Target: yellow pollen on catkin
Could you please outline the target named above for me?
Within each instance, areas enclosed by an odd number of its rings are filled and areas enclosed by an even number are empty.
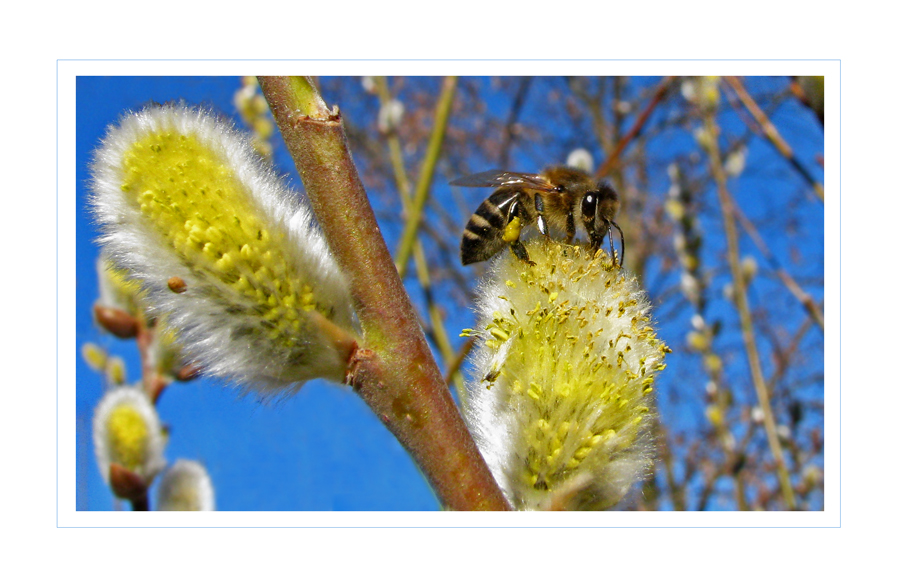
[[[113,456],[113,461],[120,464],[130,470],[135,470],[143,463],[147,445],[149,431],[146,422],[136,409],[128,405],[120,405],[113,410],[107,419],[107,432]]]
[[[142,213],[145,219],[186,265],[230,289],[260,315],[265,315],[274,327],[266,334],[286,347],[303,338],[297,331],[297,311],[323,310],[316,302],[312,289],[296,278],[284,260],[292,257],[292,248],[287,235],[269,219],[261,217],[251,199],[248,187],[241,182],[224,156],[194,137],[171,130],[151,133],[133,143],[123,156],[124,164],[122,189]]]
[[[633,277],[625,275],[602,250],[594,254],[581,247],[539,239],[525,243],[533,264],[525,264],[509,253],[497,263],[483,297],[485,308],[479,328],[466,334],[480,333],[478,365],[489,366],[490,377],[478,379],[469,391],[470,411],[467,417],[482,418],[492,426],[499,420],[513,422],[502,443],[493,437],[476,439],[489,460],[502,468],[493,472],[505,481],[503,488],[517,509],[540,509],[547,506],[582,509],[601,509],[613,506],[651,463],[650,423],[654,417],[653,405],[654,373],[661,366],[665,348],[651,327],[646,298]]]

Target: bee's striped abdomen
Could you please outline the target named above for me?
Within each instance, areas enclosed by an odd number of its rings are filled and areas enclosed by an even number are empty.
[[[464,231],[461,246],[461,258],[463,265],[469,264],[486,260],[497,254],[506,243],[502,238],[503,231],[509,220],[508,216],[510,206],[519,197],[520,192],[508,189],[501,189],[496,191],[479,206],[468,222]]]

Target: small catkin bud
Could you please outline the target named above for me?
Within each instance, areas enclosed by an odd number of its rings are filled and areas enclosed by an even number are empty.
[[[252,130],[252,136],[251,143],[260,156],[268,160],[271,159],[273,150],[270,139],[274,131],[274,125],[269,118],[269,110],[265,99],[260,92],[258,82],[254,76],[244,76],[242,80],[242,87],[234,94],[234,104],[239,115],[245,125]]]
[[[627,275],[601,250],[592,256],[583,248],[540,239],[526,243],[533,266],[506,252],[492,264],[481,286],[478,301],[478,342],[473,356],[474,378],[469,381],[466,419],[489,466],[514,509],[544,509],[596,510],[612,507],[622,499],[652,464],[653,383],[668,349],[650,325],[649,305],[635,278]]]
[[[396,131],[400,124],[404,111],[403,103],[397,100],[390,100],[381,107],[378,114],[378,127],[379,131],[386,134]]]
[[[215,503],[213,485],[205,467],[197,461],[178,459],[162,476],[157,493],[157,509],[161,511],[215,511]]]
[[[97,303],[100,307],[117,309],[134,317],[138,313],[141,306],[140,283],[130,279],[127,272],[116,268],[105,254],[100,254],[96,265],[98,276],[98,286],[100,297]]]
[[[113,386],[117,387],[125,384],[127,380],[127,372],[124,360],[121,357],[115,356],[108,359],[105,371],[108,383]]]
[[[92,206],[102,229],[101,245],[113,265],[139,284],[149,312],[165,319],[188,354],[209,375],[226,377],[261,390],[297,389],[306,380],[322,377],[342,382],[355,341],[353,312],[347,286],[306,206],[253,150],[249,137],[204,111],[186,106],[154,106],[123,118],[119,125],[110,129],[93,162]]]
[[[566,164],[567,166],[579,169],[587,173],[592,173],[594,170],[594,161],[593,157],[589,151],[583,148],[579,148],[570,152],[567,158]]]
[[[156,320],[156,330],[148,350],[149,364],[153,366],[156,374],[167,379],[179,379],[179,375],[187,365],[182,347],[178,340],[177,334],[173,329],[168,327],[165,317]]]
[[[82,346],[82,356],[86,363],[95,371],[103,372],[106,368],[109,358],[109,357],[105,350],[93,343],[87,343]]]
[[[146,395],[138,388],[124,386],[109,390],[96,408],[93,423],[93,433],[96,456],[101,474],[106,482],[110,484],[110,466],[115,464],[138,476],[148,485],[166,464],[163,455],[165,440],[161,424],[155,409]]]

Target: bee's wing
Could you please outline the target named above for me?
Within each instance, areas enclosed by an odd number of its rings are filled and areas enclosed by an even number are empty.
[[[543,191],[553,191],[557,188],[541,175],[499,170],[490,170],[458,178],[450,182],[450,185],[468,187],[488,187],[521,186],[525,188]]]

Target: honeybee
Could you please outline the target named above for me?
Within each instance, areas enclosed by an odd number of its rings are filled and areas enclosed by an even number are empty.
[[[463,265],[487,260],[500,252],[507,243],[519,259],[530,263],[528,252],[519,239],[522,229],[534,222],[541,234],[549,237],[552,229],[558,235],[565,235],[565,241],[570,244],[576,235],[576,219],[582,224],[590,239],[590,245],[595,250],[601,246],[604,238],[608,233],[611,257],[616,259],[612,243],[611,228],[615,227],[619,233],[621,253],[618,259],[620,266],[624,259],[624,235],[614,219],[620,206],[618,195],[608,182],[596,182],[588,173],[569,167],[558,166],[548,168],[539,175],[499,170],[491,170],[452,180],[451,185],[469,187],[494,187],[498,188],[479,206],[466,225],[461,243],[461,258]]]

